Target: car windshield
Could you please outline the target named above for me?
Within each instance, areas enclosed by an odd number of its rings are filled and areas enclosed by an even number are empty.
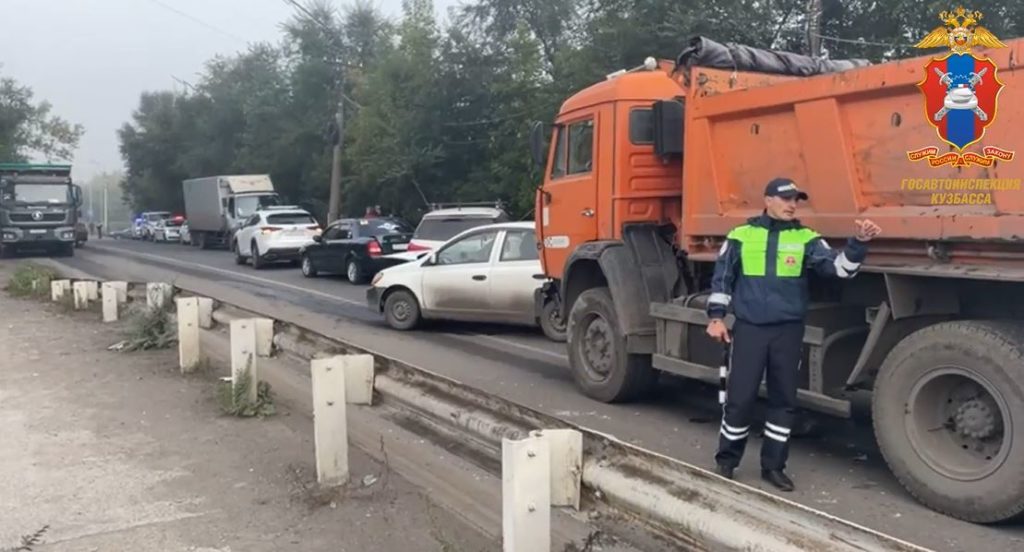
[[[34,204],[38,203],[57,204],[69,203],[69,187],[65,184],[58,185],[54,184],[16,184],[12,187],[4,188],[2,195],[3,202],[13,202],[21,204]]]
[[[236,217],[241,218],[248,217],[257,211],[268,207],[278,205],[279,202],[276,196],[261,195],[259,196],[243,196],[235,198],[235,203]]]
[[[445,241],[466,230],[498,222],[501,217],[451,217],[447,218],[437,217],[423,219],[416,229],[413,239],[418,239],[440,241]]]
[[[360,219],[358,222],[362,229],[361,235],[378,237],[393,234],[412,233],[412,228],[403,221],[391,219]]]
[[[283,213],[281,214],[275,214],[267,215],[266,219],[269,224],[290,225],[309,225],[316,224],[316,222],[309,214],[295,213]]]

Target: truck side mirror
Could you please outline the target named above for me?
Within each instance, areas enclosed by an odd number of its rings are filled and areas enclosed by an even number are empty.
[[[532,124],[530,140],[530,148],[532,158],[536,166],[542,169],[545,165],[546,161],[545,141],[544,132],[546,125],[539,121],[536,121]]]
[[[657,101],[653,104],[654,132],[654,149],[657,156],[681,155],[683,151],[684,107],[680,101],[673,100]]]
[[[81,186],[77,185],[72,185],[72,192],[73,202],[76,207],[81,206],[83,202],[82,199],[82,190]]]

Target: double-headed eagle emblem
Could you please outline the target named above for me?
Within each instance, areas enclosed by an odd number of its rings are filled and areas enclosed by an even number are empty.
[[[968,54],[973,46],[980,46],[997,48],[1006,47],[993,33],[978,24],[984,15],[979,11],[969,11],[960,6],[954,12],[942,11],[938,17],[943,21],[943,25],[936,28],[914,46],[918,48],[932,48],[944,46],[948,46],[954,54]]]

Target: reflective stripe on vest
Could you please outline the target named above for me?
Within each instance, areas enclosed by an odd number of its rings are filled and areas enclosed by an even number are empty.
[[[749,277],[766,277],[769,229],[757,226],[745,225],[736,228],[729,233],[728,238],[740,242],[742,274]],[[806,228],[779,230],[776,266],[776,277],[798,277],[802,275],[806,245],[814,239],[818,238],[819,234]]]

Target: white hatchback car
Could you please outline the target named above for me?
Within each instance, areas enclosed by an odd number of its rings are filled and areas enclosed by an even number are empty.
[[[533,222],[512,222],[475,227],[462,232],[431,253],[421,253],[421,259],[388,268],[377,274],[367,292],[368,307],[383,315],[388,324],[399,331],[413,329],[424,319],[505,323],[540,327],[551,340],[565,341],[565,327],[557,318],[546,312],[550,307],[537,308],[537,291],[546,279],[539,258]]]
[[[260,210],[251,215],[236,232],[231,244],[237,265],[245,264],[251,258],[253,268],[261,270],[268,262],[283,261],[298,262],[301,248],[305,245],[313,243],[313,237],[321,232],[320,226],[309,212],[296,206],[275,206]]]

